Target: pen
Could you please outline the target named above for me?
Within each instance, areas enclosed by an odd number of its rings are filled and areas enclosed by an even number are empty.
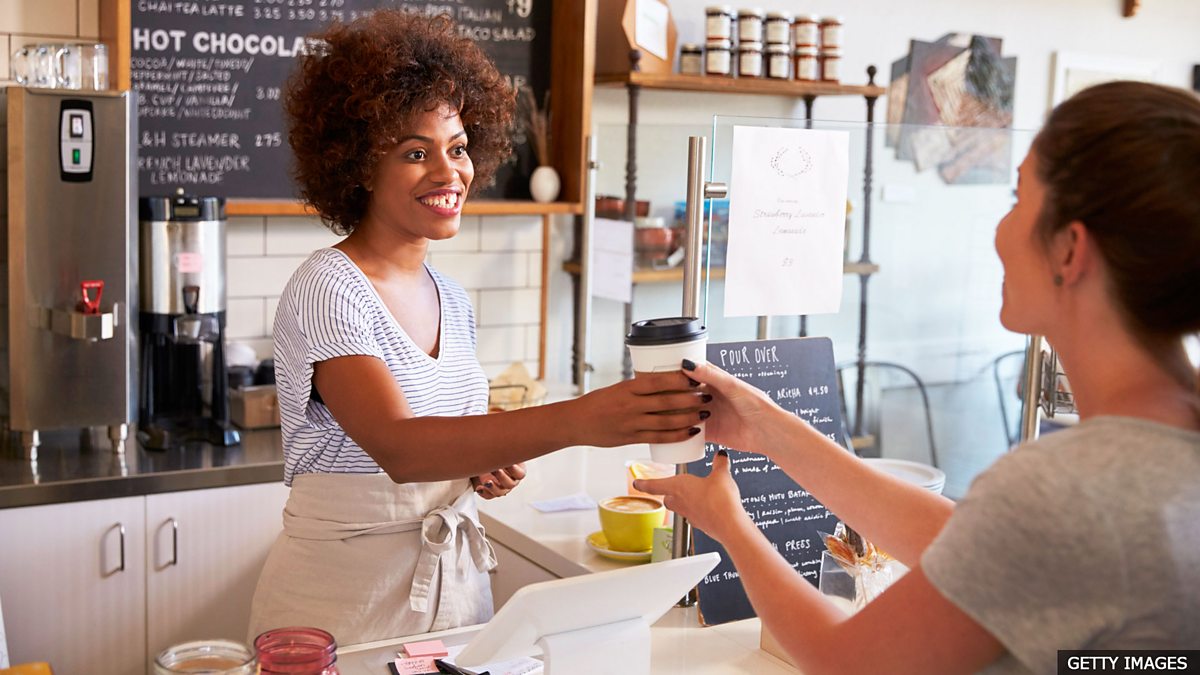
[[[474,674],[455,665],[446,661],[439,659],[434,659],[434,663],[441,673],[445,673],[453,675],[491,675],[487,670],[479,673]]]

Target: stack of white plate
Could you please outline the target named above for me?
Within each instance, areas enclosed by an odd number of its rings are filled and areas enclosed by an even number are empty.
[[[912,461],[886,458],[864,458],[864,461],[874,468],[940,495],[944,488],[946,477],[945,473],[938,468]]]

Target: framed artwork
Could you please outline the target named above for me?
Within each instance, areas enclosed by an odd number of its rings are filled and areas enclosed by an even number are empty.
[[[1099,55],[1060,51],[1055,53],[1053,69],[1051,106],[1056,105],[1084,88],[1114,80],[1134,80],[1152,82],[1157,82],[1160,63],[1154,60],[1110,55]]]

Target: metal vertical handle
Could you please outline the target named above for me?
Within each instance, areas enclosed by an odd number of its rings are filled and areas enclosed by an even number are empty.
[[[123,523],[117,523],[119,534],[119,566],[116,572],[122,572],[126,569],[125,546],[125,538],[126,532]]]
[[[173,517],[170,518],[172,526],[172,559],[169,566],[174,566],[178,564],[178,521]]]
[[[1023,386],[1022,409],[1020,436],[1021,442],[1034,440],[1038,437],[1040,416],[1040,402],[1042,382],[1042,347],[1044,339],[1041,335],[1030,335],[1025,357],[1025,365],[1023,373]]]
[[[685,255],[683,274],[683,301],[682,312],[683,316],[699,317],[703,232],[704,188],[704,167],[707,157],[707,138],[702,136],[689,136],[686,203]]]
[[[587,170],[584,175],[585,190],[579,250],[580,254],[580,264],[577,305],[579,309],[576,328],[576,381],[579,394],[586,394],[590,388],[590,330],[592,306],[592,275],[593,253],[592,245],[595,214],[595,176],[599,165],[596,160],[596,138],[590,135],[587,140]]]

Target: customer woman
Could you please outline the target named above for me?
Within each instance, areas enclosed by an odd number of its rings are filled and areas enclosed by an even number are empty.
[[[1191,92],[1125,81],[1084,90],[1054,110],[1020,168],[1016,204],[998,225],[994,242],[1005,272],[1001,321],[1011,331],[1043,335],[1054,345],[1070,378],[1082,421],[1079,425],[1017,448],[980,476],[957,507],[950,501],[873,470],[753,389],[713,366],[683,364],[715,397],[707,437],[732,448],[763,451],[846,523],[912,570],[849,619],[827,602],[777,555],[743,510],[726,454],[716,457],[710,476],[639,481],[637,488],[655,493],[726,547],[762,620],[807,674],[884,673],[1057,672],[1057,650],[1193,648],[1200,643],[1200,409],[1196,372],[1185,354],[1183,338],[1200,327],[1200,101]]]
[[[485,414],[489,386],[475,355],[475,319],[465,291],[425,262],[430,242],[455,236],[469,190],[487,184],[507,152],[515,95],[488,59],[444,17],[429,18],[392,11],[380,11],[349,25],[336,24],[321,36],[317,52],[302,58],[285,103],[302,197],[344,241],[313,253],[294,274],[280,299],[275,326],[275,353],[285,455],[284,480],[292,489],[284,514],[284,531],[271,551],[254,598],[250,634],[280,626],[309,625],[328,629],[342,645],[487,621],[492,612],[488,574],[496,561],[480,527],[474,499],[503,496],[525,476],[521,461],[573,444],[612,445],[680,440],[698,432],[700,395],[679,372],[638,378],[568,402],[500,414]],[[670,415],[649,414],[664,409],[681,411]]]

